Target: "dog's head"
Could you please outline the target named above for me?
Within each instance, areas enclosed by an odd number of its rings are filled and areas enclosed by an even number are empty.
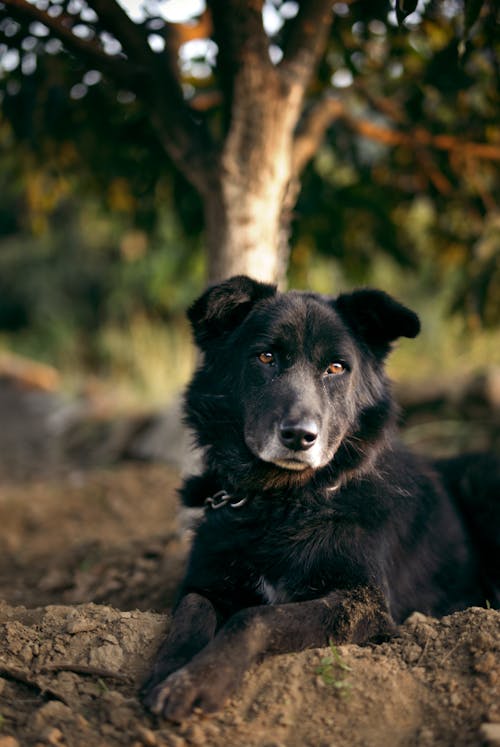
[[[196,340],[204,355],[204,360],[189,390],[187,400],[188,421],[198,432],[201,444],[214,447],[216,454],[245,450],[248,463],[248,454],[273,469],[309,475],[337,459],[345,459],[348,450],[359,455],[367,445],[360,440],[372,441],[389,416],[391,405],[382,365],[393,341],[401,336],[415,337],[419,330],[418,316],[382,291],[366,289],[332,298],[301,292],[278,293],[275,287],[240,275],[210,288],[193,304],[188,313]]]

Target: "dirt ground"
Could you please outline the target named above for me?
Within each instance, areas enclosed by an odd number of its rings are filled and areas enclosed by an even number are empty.
[[[249,671],[241,689],[219,714],[209,718],[196,714],[183,725],[173,725],[145,713],[136,694],[168,622],[168,610],[184,565],[187,548],[178,533],[177,474],[163,466],[127,464],[110,469],[89,469],[37,480],[6,482],[0,487],[0,542],[3,558],[0,574],[0,700],[0,747],[37,746],[102,747],[186,747],[193,745],[244,747],[430,746],[500,745],[500,611],[473,608],[438,621],[416,614],[401,628],[400,636],[389,643],[361,648],[353,645],[276,657]]]

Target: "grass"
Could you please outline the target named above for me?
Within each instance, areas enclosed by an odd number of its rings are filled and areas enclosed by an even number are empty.
[[[67,366],[63,360],[60,368],[63,380],[74,391],[86,387],[91,392],[96,390],[111,397],[122,407],[128,409],[145,405],[154,407],[165,403],[184,388],[196,364],[196,353],[187,323],[179,322],[168,326],[139,316],[131,320],[126,328],[107,327],[100,332],[98,343],[101,356],[107,363],[96,372],[86,370],[82,363],[72,359]],[[400,339],[388,361],[388,374],[394,380],[401,383],[417,384],[441,379],[452,382],[458,382],[486,370],[500,366],[500,330],[465,330],[460,319],[448,319],[424,304],[414,306],[420,313],[423,330],[415,340]]]
[[[330,653],[321,659],[320,665],[317,667],[316,672],[321,678],[323,682],[326,686],[334,689],[342,697],[347,697],[350,693],[351,685],[346,677],[346,673],[352,671],[350,667],[343,661],[337,648],[331,641],[329,647]]]
[[[102,678],[98,678],[97,681],[101,694],[105,694],[109,692],[109,688]]]
[[[196,365],[196,355],[187,321],[181,317],[168,324],[147,317],[145,313],[136,313],[125,325],[105,325],[92,336],[85,337],[85,331],[73,329],[69,320],[60,319],[40,330],[33,330],[15,335],[3,335],[0,339],[0,350],[16,352],[36,360],[51,364],[60,374],[63,389],[72,394],[84,394],[103,403],[113,411],[129,411],[161,407],[182,390]],[[445,288],[434,294],[425,289],[418,275],[412,276],[394,268],[390,262],[380,260],[369,284],[383,288],[417,311],[422,321],[422,331],[415,340],[400,339],[388,361],[388,371],[391,378],[403,385],[443,380],[451,384],[492,368],[500,368],[500,330],[482,330],[457,317],[451,318],[445,313],[450,304],[450,288]],[[320,292],[335,293],[349,288],[338,269],[327,272],[324,264],[319,263],[320,277],[311,276],[309,285]]]
[[[397,345],[388,363],[388,370],[391,377],[399,381],[417,382],[441,377],[452,380],[462,379],[490,368],[500,367],[500,330],[482,330],[466,329],[460,319],[447,319],[423,308],[420,312],[422,327],[420,334],[415,340],[401,340]]]
[[[34,345],[31,334],[0,337],[0,370],[18,370],[22,361],[23,376],[34,382],[40,378],[39,368],[48,380],[53,373],[54,388],[61,390],[71,397],[83,396],[91,400],[100,410],[120,413],[149,410],[164,406],[183,389],[195,367],[196,354],[187,322],[183,320],[170,324],[150,320],[145,315],[137,315],[124,326],[104,326],[91,341],[91,345],[66,343],[66,335],[45,336],[39,335]]]
[[[143,403],[154,405],[163,404],[184,387],[194,368],[196,355],[187,324],[179,323],[167,326],[158,322],[152,322],[144,317],[138,316],[130,321],[126,329],[109,328],[104,330],[100,337],[100,344],[103,355],[108,361],[106,373],[101,381],[110,383],[122,401],[134,402],[137,398]]]

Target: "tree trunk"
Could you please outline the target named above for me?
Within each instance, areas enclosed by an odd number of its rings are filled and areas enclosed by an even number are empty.
[[[205,241],[208,259],[208,278],[211,283],[236,274],[246,274],[262,281],[284,283],[289,255],[288,235],[289,231],[289,211],[286,205],[291,180],[290,151],[279,154],[274,152],[275,169],[270,170],[259,170],[248,162],[243,163],[239,172],[234,174],[222,173],[216,190],[205,196]]]
[[[297,191],[293,186],[297,179],[293,175],[293,137],[301,103],[271,65],[253,64],[249,61],[240,71],[235,81],[229,130],[224,141],[217,172],[216,188],[205,194],[205,237],[208,256],[208,275],[211,282],[236,274],[247,274],[262,281],[284,283],[289,256],[288,236],[291,211],[290,198],[295,199]]]

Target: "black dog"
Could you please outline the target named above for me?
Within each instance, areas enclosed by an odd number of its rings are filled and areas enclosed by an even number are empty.
[[[221,707],[250,665],[268,655],[339,643],[384,639],[414,609],[438,616],[472,604],[498,603],[498,588],[493,575],[500,546],[498,535],[500,469],[494,459],[449,461],[433,466],[409,454],[394,437],[396,413],[382,365],[393,341],[400,336],[413,337],[419,333],[419,317],[381,291],[365,290],[330,298],[304,292],[277,293],[275,287],[238,276],[208,290],[188,311],[195,338],[205,357],[186,394],[187,421],[206,450],[205,474],[187,481],[182,492],[186,505],[207,505],[195,539],[169,635],[160,651],[153,674],[145,688],[145,702],[153,712],[180,721],[196,707],[209,712]]]

